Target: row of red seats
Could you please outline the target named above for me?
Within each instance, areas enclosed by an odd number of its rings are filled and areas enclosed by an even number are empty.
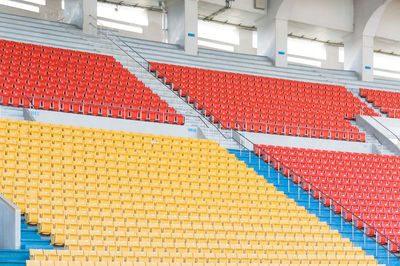
[[[364,89],[360,88],[359,92],[361,97],[364,97],[369,102],[374,104],[374,106],[378,107],[382,113],[387,113],[388,117],[393,118],[400,118],[400,92],[384,91],[368,89]]]
[[[154,93],[112,57],[108,56],[15,42],[0,40],[0,63],[2,75],[0,79],[0,103],[4,105],[22,106],[27,107],[31,104],[36,108],[48,110],[96,115],[156,122],[184,124],[184,117],[179,114],[157,95]]]
[[[168,85],[171,79],[177,86],[172,86],[176,90],[180,89],[180,95],[188,98],[189,102],[194,103],[199,110],[204,109],[205,115],[210,115],[215,122],[220,122],[222,127],[248,131],[276,134],[357,141],[365,141],[365,135],[361,133],[347,121],[351,133],[344,133],[342,127],[323,128],[319,130],[321,123],[299,120],[296,129],[286,124],[279,126],[288,114],[277,113],[282,119],[273,116],[253,115],[250,114],[276,114],[274,110],[279,106],[283,107],[293,115],[304,113],[309,117],[319,117],[315,120],[334,122],[343,122],[347,119],[354,119],[358,115],[364,112],[371,115],[376,115],[373,110],[368,107],[343,87],[331,85],[302,82],[249,75],[210,70],[158,63],[151,63],[151,71],[157,71],[158,77],[166,79]],[[329,117],[325,114],[329,112],[333,113]]]
[[[386,234],[384,238],[379,236],[378,241],[382,244],[386,244],[386,237],[400,245],[400,172],[396,166],[400,165],[400,156],[387,156],[371,154],[364,154],[345,152],[333,152],[321,150],[305,149],[264,145],[254,145],[255,153],[261,155],[265,161],[272,164],[274,168],[283,171],[284,175],[290,178],[296,183],[301,183],[304,189],[311,192],[315,198],[320,198],[326,206],[331,206],[336,213],[341,213],[347,221],[353,221],[353,224],[359,228],[364,228],[366,233],[370,236],[375,236],[375,229]],[[379,164],[377,173],[371,174]],[[397,251],[397,247],[393,246],[391,251]],[[314,163],[318,159],[318,164]],[[320,169],[317,173],[316,168]]]

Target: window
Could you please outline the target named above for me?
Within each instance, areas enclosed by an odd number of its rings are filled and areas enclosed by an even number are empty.
[[[315,59],[324,60],[326,59],[326,52],[324,44],[319,42],[314,41],[295,38],[288,38],[288,54],[292,55],[296,55]]]
[[[203,39],[225,43],[235,45],[239,45],[239,34],[238,29],[234,26],[227,25],[223,25],[216,23],[204,21],[199,21],[198,24],[198,36]]]
[[[106,3],[98,2],[97,5],[97,16],[108,20],[112,20],[116,22],[121,22],[127,24],[134,24],[140,26],[148,26],[148,15],[146,10],[142,8],[138,8],[123,6],[115,5]]]
[[[45,0],[34,0],[30,1],[28,0],[25,2],[29,2],[33,3],[33,4],[27,3],[18,2],[9,0],[0,0],[0,5],[4,5],[19,9],[20,9],[37,13],[39,13],[39,6],[34,4],[46,4],[45,3]]]
[[[256,42],[258,42],[257,35],[257,31],[253,31],[252,34],[252,46],[253,48],[257,48],[258,43]]]

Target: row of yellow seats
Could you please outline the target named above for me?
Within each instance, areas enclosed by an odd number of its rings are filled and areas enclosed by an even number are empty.
[[[136,260],[141,257],[145,256],[149,258],[162,257],[168,258],[169,257],[202,258],[225,258],[238,258],[279,259],[276,254],[260,253],[243,253],[232,251],[229,253],[224,252],[216,253],[211,250],[203,252],[199,252],[200,250],[181,250],[177,250],[173,252],[151,252],[139,251],[133,252],[125,251],[121,252],[117,251],[93,251],[81,250],[77,251],[73,250],[30,250],[30,256],[31,260],[35,260],[42,261],[46,260],[61,261],[72,261],[76,260],[85,261],[119,261],[119,262]],[[335,259],[346,259],[345,257],[339,258],[337,254],[322,251],[314,254],[305,254],[299,255],[283,253],[278,255],[286,255],[286,258],[297,259],[328,259],[326,258]],[[347,259],[363,259],[365,254],[361,251],[357,254],[346,254],[342,256],[348,255]],[[367,258],[373,258],[373,256],[367,256]]]
[[[243,218],[226,215],[223,222],[220,218],[223,217],[217,213],[214,215],[206,212],[194,215],[190,215],[191,212],[176,213],[168,215],[168,211],[158,217],[136,216],[127,214],[125,218],[115,213],[110,212],[106,213],[102,213],[98,211],[80,215],[74,214],[64,214],[59,212],[55,214],[47,214],[43,212],[38,212],[32,207],[28,206],[28,213],[26,218],[29,223],[34,224],[35,221],[41,223],[47,223],[51,222],[68,225],[75,224],[82,224],[95,225],[100,224],[110,226],[131,228],[140,227],[164,227],[168,225],[172,227],[184,224],[188,226],[206,228],[222,228],[226,230],[230,228],[238,229],[243,228],[250,231],[254,231],[263,229],[274,223],[267,219],[262,219],[258,220],[252,219],[252,216],[243,216]],[[301,225],[310,224],[315,225],[319,224],[317,220],[304,215],[304,218],[296,216],[292,217],[288,216],[287,217],[277,216],[276,223],[280,222],[289,221],[291,225],[297,223]],[[267,214],[263,215],[267,218]],[[103,216],[107,214],[110,216]]]
[[[11,169],[7,169],[7,171],[3,171],[1,180],[3,185],[9,185],[18,184],[27,187],[26,183],[42,187],[42,189],[50,189],[54,187],[63,188],[64,185],[71,185],[75,184],[84,185],[88,184],[97,186],[104,185],[110,186],[116,188],[123,188],[126,186],[134,186],[142,188],[165,189],[172,185],[176,188],[195,188],[205,190],[212,189],[216,191],[226,191],[233,192],[241,190],[250,193],[256,193],[260,194],[261,190],[267,190],[267,186],[264,186],[265,180],[260,180],[258,176],[249,175],[241,181],[235,182],[238,174],[243,174],[239,172],[225,175],[223,179],[217,175],[199,175],[198,180],[194,181],[189,178],[187,173],[175,173],[148,171],[121,169],[117,171],[110,169],[98,168],[102,171],[96,171],[92,173],[86,171],[82,172],[66,171],[35,171],[23,169],[16,172]],[[215,185],[219,187],[212,187]]]
[[[286,259],[274,259],[256,260],[252,261],[236,259],[231,259],[226,263],[237,264],[247,264],[251,263],[255,264],[276,265],[290,265],[294,266],[301,265],[377,265],[376,262],[370,262],[370,260],[335,260],[306,260],[308,259],[303,260],[293,259],[294,260]],[[138,265],[134,262],[122,262],[124,263],[116,262],[87,262],[73,261],[69,262],[59,261],[27,261],[27,266],[98,266],[103,266]],[[215,265],[215,262],[210,262],[199,259],[192,262],[170,261],[169,260],[163,261],[160,260],[148,263],[145,264],[164,265],[169,265],[172,263],[175,265],[192,265],[195,263],[201,265]]]
[[[79,132],[73,133],[66,132],[56,133],[48,133],[44,134],[39,132],[31,131],[24,131],[16,132],[4,130],[0,130],[0,144],[18,144],[48,142],[61,143],[73,143],[76,145],[82,144],[87,145],[107,145],[121,147],[125,146],[142,147],[149,149],[153,147],[165,147],[166,150],[173,149],[185,151],[185,150],[198,149],[218,150],[219,148],[216,142],[201,141],[192,139],[184,139],[175,141],[173,137],[170,138],[161,136],[150,139],[135,133],[129,136],[129,132],[121,134],[113,135],[110,137],[103,135],[84,137],[81,136]],[[225,152],[220,149],[221,154]]]
[[[186,248],[190,247],[199,248],[210,248],[215,249],[227,247],[234,249],[238,247],[241,248],[243,244],[212,243],[212,244],[205,243],[201,243],[183,242],[172,242],[173,238],[170,242],[144,242],[136,241],[130,242],[126,241],[104,240],[66,240],[65,246],[69,250],[82,250],[105,251],[133,251],[137,247],[143,248],[147,247],[152,248]],[[348,242],[342,242],[340,246],[336,239],[330,240],[322,240],[315,242],[319,245],[331,246],[335,246],[337,248],[342,248],[346,246],[351,246]],[[248,244],[249,248],[254,248],[257,246],[262,246],[259,241],[253,241],[254,243],[251,243],[252,241],[247,241],[251,244]],[[284,239],[284,241],[296,241],[296,239]],[[308,239],[305,241],[317,241],[314,239]],[[270,239],[276,242],[281,240],[276,240]]]
[[[187,241],[198,244],[200,243],[216,241],[227,243],[229,244],[230,240],[229,237],[233,237],[231,242],[236,242],[240,239],[244,240],[243,242],[253,240],[258,243],[283,240],[284,241],[311,241],[328,243],[337,241],[341,242],[340,234],[334,234],[329,232],[325,233],[303,233],[295,232],[291,233],[287,232],[275,233],[271,231],[264,233],[240,235],[235,235],[233,230],[223,233],[215,234],[207,233],[207,238],[205,233],[160,233],[158,237],[153,237],[155,239],[147,239],[151,238],[149,234],[142,234],[132,231],[122,231],[118,232],[90,229],[92,230],[82,229],[74,232],[71,230],[66,230],[66,242],[70,240],[74,241],[85,240],[102,240],[106,241],[110,240],[131,242],[138,241],[145,241],[149,240],[150,243],[156,243],[161,244],[174,242],[179,243]]]
[[[106,138],[116,138],[128,135],[136,136],[140,137],[144,139],[152,140],[163,139],[170,139],[171,141],[175,141],[192,142],[193,140],[188,138],[164,136],[148,134],[143,134],[131,132],[124,132],[113,130],[90,128],[51,124],[39,122],[31,122],[23,120],[1,119],[0,122],[0,129],[4,130],[8,129],[11,131],[19,130],[23,131],[42,132],[53,132],[68,134],[79,133],[78,135],[83,136],[90,136],[95,134],[97,135],[101,134]],[[201,140],[198,142],[210,143],[210,141],[205,140]]]

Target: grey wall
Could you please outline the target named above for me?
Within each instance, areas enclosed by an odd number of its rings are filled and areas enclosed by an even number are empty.
[[[105,117],[75,114],[69,113],[30,109],[30,112],[35,121],[63,125],[68,125],[85,127],[127,131],[132,132],[150,134],[155,134],[173,136],[195,138],[202,138],[202,134],[197,127],[190,127],[183,125],[178,125],[162,123],[148,122],[133,120],[128,120]]]
[[[393,152],[398,155],[400,155],[400,119],[395,119],[383,117],[376,117],[374,118],[366,116],[357,116],[356,123],[372,134],[382,143]]]
[[[184,26],[185,28],[185,0],[170,0],[166,2],[167,6],[168,13],[167,14],[168,36],[169,43],[177,44],[183,47],[185,43]]]
[[[371,144],[349,141],[328,140],[324,139],[310,138],[301,137],[285,136],[278,135],[257,133],[247,132],[241,132],[241,134],[251,141],[256,144],[260,144],[280,146],[293,147],[315,149],[349,152],[368,153],[376,153],[376,151]],[[252,145],[242,137],[236,134],[234,138],[238,140],[240,139],[241,143],[251,150],[253,149]]]
[[[20,236],[21,228],[20,230],[21,222],[21,214],[20,209],[7,199],[0,193],[0,249],[20,249]]]

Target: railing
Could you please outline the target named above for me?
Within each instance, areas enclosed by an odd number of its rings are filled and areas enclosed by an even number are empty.
[[[149,74],[151,68],[155,68],[156,70],[155,76],[157,77],[159,69],[152,65],[141,55],[137,52],[129,45],[110,30],[105,30],[104,26],[100,25],[100,34],[110,41],[119,49],[135,62],[140,65],[145,72]],[[160,82],[176,95],[180,96],[179,98],[190,106],[197,113],[207,118],[206,113],[210,114],[211,116],[215,118],[214,123],[211,124],[221,137],[226,140],[232,139],[232,133],[230,132],[227,137],[221,130],[221,122],[213,113],[208,111],[204,107],[199,110],[192,105],[201,104],[191,98],[188,93],[181,88],[177,90],[173,87],[175,83],[169,78],[165,77],[162,82],[157,78]],[[134,55],[134,56],[131,55],[116,42],[120,42],[128,48]],[[185,93],[189,97],[182,97]],[[117,41],[113,40],[112,37],[116,38]],[[167,86],[167,82],[171,84],[170,86]]]
[[[357,131],[353,131],[339,130],[327,128],[307,127],[281,124],[256,122],[240,120],[236,120],[236,124],[244,131],[253,131],[257,132],[257,127],[251,127],[254,125],[258,125],[258,130],[264,133],[294,136],[309,137],[330,139],[347,140],[357,140],[356,138],[361,134],[366,135]],[[363,141],[361,137],[359,141]]]
[[[281,171],[286,170],[288,192],[290,192],[290,182],[297,184],[297,196],[300,200],[300,188],[308,194],[308,207],[311,207],[311,197],[318,199],[319,207],[319,215],[321,211],[321,202],[325,206],[330,208],[330,222],[332,222],[332,211],[336,214],[340,214],[341,230],[343,229],[343,218],[347,221],[346,217],[351,216],[352,230],[352,239],[354,239],[354,227],[361,223],[363,225],[364,247],[366,244],[367,233],[372,231],[376,237],[376,255],[378,255],[378,250],[377,246],[379,241],[383,239],[386,240],[387,245],[382,245],[387,251],[387,258],[389,263],[389,258],[390,250],[399,251],[400,246],[378,230],[334,199],[307,180],[302,176],[289,168],[286,164],[282,162],[272,154],[256,144],[239,132],[235,132],[240,135],[242,141],[238,142],[241,148],[239,153],[242,153],[242,147],[248,151],[250,163],[251,161],[251,155],[253,152],[247,147],[254,147],[254,152],[258,158],[258,166],[261,170],[261,160],[266,161],[271,164],[273,161],[277,170],[278,185],[286,180],[281,180]],[[271,178],[271,171],[269,166],[268,169],[268,178]],[[264,159],[268,156],[268,160]]]
[[[302,185],[304,191],[308,192],[309,198],[309,207],[311,204],[311,198],[312,190],[318,192],[319,208],[321,207],[321,195],[325,196],[329,201],[329,206],[331,211],[334,205],[340,207],[341,221],[341,228],[343,225],[344,214],[348,213],[351,215],[353,224],[352,229],[352,237],[354,240],[354,223],[359,221],[363,224],[364,230],[371,229],[377,238],[386,239],[387,247],[383,246],[387,249],[388,259],[389,260],[390,249],[396,247],[398,251],[400,246],[373,227],[364,220],[346,208],[334,199],[306,180],[300,175],[292,170],[283,163],[263,149],[258,148],[265,154],[269,156],[277,163],[278,173],[278,183],[279,181],[280,171],[283,167],[287,170],[288,176],[288,188],[290,192],[290,178],[297,177],[298,189],[298,197],[300,197],[300,186]],[[251,149],[246,147],[256,147],[258,146],[247,138],[237,130],[231,130],[231,137],[229,138],[224,135],[219,129],[222,124],[218,117],[204,107],[193,98],[190,100],[191,95],[176,85],[176,84],[164,74],[163,77],[163,82],[168,88],[167,84],[170,84],[169,89],[176,92],[184,101],[195,110],[198,111],[191,104],[200,104],[202,107],[200,113],[210,120],[214,119],[214,122],[218,125],[217,129],[225,138],[234,140],[239,146],[241,151],[243,146],[248,152],[251,161]],[[142,63],[138,62],[139,61],[131,56],[112,40],[111,41],[120,49],[136,62],[138,63],[149,72],[155,71],[155,76],[158,80],[160,70],[156,66],[152,65],[131,47],[118,37],[114,35],[117,38],[125,45],[136,55]],[[360,106],[360,114],[368,114],[364,110],[365,106]],[[258,151],[259,165],[259,169],[261,164],[261,155]],[[233,133],[240,136],[239,141],[233,137]],[[270,177],[270,167],[268,167],[268,177]],[[376,242],[376,254],[378,254],[378,250],[377,248],[378,242]],[[246,145],[242,140],[249,142],[249,146]],[[364,231],[364,244],[365,246],[366,235]],[[330,213],[330,221],[332,218],[332,212]],[[187,95],[184,97],[181,95]]]

